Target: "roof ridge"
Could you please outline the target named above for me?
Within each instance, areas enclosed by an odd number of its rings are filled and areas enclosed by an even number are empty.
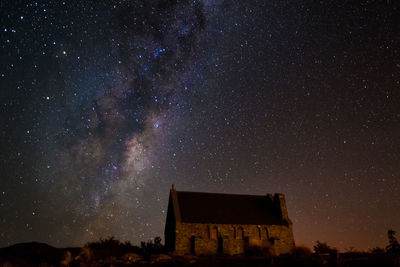
[[[259,195],[243,194],[225,193],[221,193],[207,192],[189,191],[175,191],[178,193],[189,193],[200,194],[217,195],[221,195],[238,196],[242,196],[259,197],[265,197],[267,196],[267,192],[265,195]]]

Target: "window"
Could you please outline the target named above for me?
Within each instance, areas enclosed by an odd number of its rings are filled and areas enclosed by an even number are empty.
[[[258,235],[258,239],[261,240],[262,238],[261,228],[259,227],[257,227]]]
[[[242,227],[239,227],[237,231],[236,239],[243,239],[243,237],[244,233],[242,232],[244,232]]]
[[[190,241],[190,248],[191,254],[195,254],[195,236],[191,236]]]
[[[268,229],[266,226],[264,229],[265,235],[264,235],[266,239],[267,240],[271,239],[270,238],[269,234]]]
[[[211,227],[210,232],[211,230],[210,234],[210,238],[213,239],[217,239],[218,235],[218,231],[217,227]]]

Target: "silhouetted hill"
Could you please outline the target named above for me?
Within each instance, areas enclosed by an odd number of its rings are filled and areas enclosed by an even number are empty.
[[[3,248],[0,248],[0,264],[8,263],[13,265],[22,266],[36,266],[42,263],[47,263],[53,265],[58,265],[61,259],[63,254],[62,250],[56,248],[46,244],[34,242],[28,243],[22,243]]]

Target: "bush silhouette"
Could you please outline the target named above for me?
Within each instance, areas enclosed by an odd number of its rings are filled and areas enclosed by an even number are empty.
[[[385,253],[385,249],[384,249],[380,247],[375,247],[371,249],[371,253],[374,254],[383,254]]]
[[[387,235],[388,233],[389,244],[386,248],[386,253],[389,254],[400,254],[400,246],[399,241],[398,243],[396,236],[395,238],[396,231],[389,229]]]
[[[272,247],[262,247],[254,246],[250,246],[245,249],[245,255],[248,256],[260,256],[268,258],[272,258],[274,255],[275,257],[274,252]]]
[[[89,248],[90,249],[96,254],[100,254],[103,256],[110,256],[119,257],[128,252],[139,253],[137,254],[142,254],[142,250],[139,247],[131,245],[132,244],[128,241],[124,242],[119,242],[121,241],[117,240],[112,236],[109,237],[105,239],[100,238],[100,240],[95,242],[90,242],[85,245],[85,248]]]
[[[151,255],[154,254],[160,254],[165,253],[165,247],[161,244],[161,240],[163,240],[159,237],[155,237],[154,240],[154,242],[151,240],[147,242],[141,242],[141,247],[143,255],[145,260],[149,261],[151,259]]]
[[[311,249],[305,246],[296,246],[292,253],[292,257],[296,259],[307,259],[311,257],[312,253]]]
[[[314,247],[314,252],[317,254],[337,254],[338,252],[339,251],[335,248],[328,246],[327,243],[319,242],[321,241],[316,241],[316,245]]]

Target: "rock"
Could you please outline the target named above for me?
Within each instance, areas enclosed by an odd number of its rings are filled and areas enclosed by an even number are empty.
[[[82,248],[78,256],[76,256],[74,260],[79,261],[87,261],[85,262],[92,260],[93,256],[93,254],[90,248],[85,247],[83,248]]]
[[[171,261],[173,258],[170,256],[165,254],[160,254],[152,256],[152,262],[168,261]]]
[[[64,254],[63,259],[60,264],[62,266],[69,266],[69,265],[73,260],[72,254],[71,252],[67,250]]]
[[[108,257],[106,257],[102,263],[103,263],[107,266],[114,266],[112,265],[117,264],[121,262],[119,261],[118,261],[116,257],[110,256]]]
[[[143,260],[143,257],[140,255],[135,253],[129,252],[123,255],[121,259],[125,262],[130,263],[137,262]]]

